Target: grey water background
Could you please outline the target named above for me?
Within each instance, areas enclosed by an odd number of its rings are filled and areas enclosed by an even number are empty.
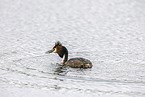
[[[145,10],[145,0],[0,0],[0,97],[61,97],[59,96],[68,97],[145,97]],[[93,69],[75,69],[61,66],[61,58],[59,58],[57,54],[45,54],[46,51],[52,48],[57,40],[61,41],[63,45],[67,47],[69,52],[69,58],[76,57],[83,57],[92,61],[93,65]]]

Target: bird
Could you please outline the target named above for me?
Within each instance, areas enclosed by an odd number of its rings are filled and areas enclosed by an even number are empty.
[[[88,68],[92,68],[93,65],[92,64],[90,60],[83,58],[80,57],[76,58],[72,58],[68,60],[68,51],[66,47],[62,45],[62,43],[58,41],[55,43],[55,47],[54,45],[53,49],[50,50],[45,53],[57,53],[59,56],[60,57],[62,58],[62,62],[60,62],[64,65],[71,66],[69,67],[76,68],[82,68],[87,69]]]

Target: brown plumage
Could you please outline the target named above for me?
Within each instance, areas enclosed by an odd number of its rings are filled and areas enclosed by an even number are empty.
[[[66,47],[62,46],[62,44],[58,41],[59,42],[55,43],[55,45],[52,50],[50,50],[47,52],[45,53],[52,53],[53,52],[58,53],[58,54],[62,59],[63,57],[62,63],[65,65],[67,65],[73,68],[92,68],[92,64],[89,60],[82,58],[72,58],[68,60],[68,49],[67,51]]]
[[[83,58],[73,58],[65,62],[65,64],[71,67],[76,68],[91,68],[92,67],[92,63],[88,60]]]

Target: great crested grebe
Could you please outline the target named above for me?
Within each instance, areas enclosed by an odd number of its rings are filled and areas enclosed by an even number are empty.
[[[66,47],[62,46],[62,45],[58,40],[55,44],[55,45],[52,50],[47,51],[46,53],[53,53],[51,52],[57,53],[62,59],[63,57],[62,62],[62,64],[69,66],[73,68],[92,68],[92,64],[89,60],[82,58],[72,58],[68,60],[68,51]]]

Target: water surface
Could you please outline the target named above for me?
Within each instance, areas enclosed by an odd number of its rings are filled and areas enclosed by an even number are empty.
[[[34,0],[36,1],[28,0],[4,0],[0,2],[0,75],[0,97],[33,97],[31,96],[40,97],[61,97],[59,96],[68,97],[118,97],[145,97],[145,23],[145,5],[144,0],[113,0],[109,1],[105,0],[84,0],[80,1],[76,0]],[[57,54],[45,54],[46,51],[51,49],[58,40],[62,42],[62,44],[68,48],[69,54],[69,58],[78,57],[83,57],[92,61],[93,65],[93,69],[77,69],[66,67],[61,65],[61,58],[59,58]]]

